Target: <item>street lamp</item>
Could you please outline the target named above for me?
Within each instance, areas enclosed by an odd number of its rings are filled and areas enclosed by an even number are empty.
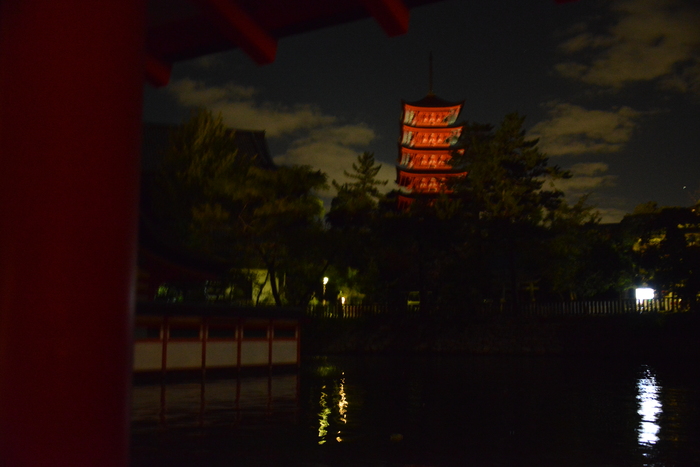
[[[655,293],[654,289],[646,287],[640,287],[635,290],[635,297],[638,301],[645,300],[649,300],[654,299]]]
[[[640,287],[635,289],[635,296],[637,303],[637,311],[650,311],[651,303],[648,303],[655,298],[655,290],[651,288],[647,287]]]
[[[329,280],[329,278],[327,277],[323,277],[323,295],[322,293],[323,301],[324,306],[326,302],[326,286]]]

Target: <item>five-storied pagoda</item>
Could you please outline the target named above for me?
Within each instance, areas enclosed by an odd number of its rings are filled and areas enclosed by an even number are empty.
[[[463,106],[463,102],[448,102],[436,96],[432,91],[432,62],[431,64],[430,92],[423,99],[413,102],[402,101],[401,132],[397,170],[397,184],[403,189],[398,198],[398,209],[406,210],[418,197],[433,199],[441,193],[450,193],[447,183],[448,178],[465,176],[467,172],[455,170],[449,163],[453,152],[462,132],[463,126],[456,123]]]

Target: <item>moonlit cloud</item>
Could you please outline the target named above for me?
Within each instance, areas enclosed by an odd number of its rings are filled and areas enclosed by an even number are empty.
[[[614,2],[612,8],[618,15],[618,20],[603,34],[596,34],[589,31],[581,31],[560,45],[560,49],[564,54],[573,55],[572,59],[559,64],[555,67],[562,75],[591,84],[614,88],[619,88],[631,82],[658,80],[662,85],[686,92],[700,93],[700,6],[688,0],[628,0]]]
[[[232,83],[222,86],[207,86],[201,82],[186,78],[177,81],[173,81],[168,87],[168,91],[174,95],[182,105],[189,106],[204,106],[219,105],[226,102],[234,102],[244,100],[249,100],[253,98],[255,91],[253,87],[240,86]]]
[[[617,208],[611,207],[597,207],[596,210],[599,214],[601,223],[617,223],[621,221],[624,216],[628,214],[625,210]]]
[[[595,36],[587,32],[582,32],[563,43],[559,45],[560,50],[570,54],[584,50],[588,48],[592,48],[597,49],[613,45],[614,41],[613,37],[599,36]]]
[[[357,157],[376,136],[374,131],[365,125],[361,124],[353,125],[348,124],[341,126],[331,126],[319,128],[312,131],[305,137],[298,139],[291,144],[288,151],[274,159],[277,164],[299,164],[308,165],[322,170],[328,175],[329,181],[335,180],[341,183],[346,181],[343,171],[351,171],[352,165],[356,161]],[[382,179],[380,174],[377,179]]]
[[[568,179],[561,179],[552,181],[553,186],[565,193],[567,201],[572,204],[578,201],[582,196],[589,195],[593,195],[589,201],[594,201],[599,198],[596,196],[596,191],[600,189],[614,186],[616,182],[617,176],[608,174],[609,165],[602,162],[589,162],[576,164],[568,169],[572,174],[572,178]],[[624,210],[609,206],[599,206],[595,207],[601,217],[601,222],[618,222],[625,214]]]
[[[222,64],[223,61],[220,54],[209,54],[211,55],[206,55],[196,58],[192,62],[195,66],[205,70],[211,69]]]
[[[698,62],[687,67],[677,75],[668,76],[660,83],[663,88],[676,90],[684,93],[688,92],[700,97],[700,60]]]
[[[566,194],[568,198],[574,200],[599,188],[613,186],[617,177],[613,175],[605,175],[609,168],[607,164],[600,162],[593,162],[591,163],[584,163],[576,164],[568,169],[573,175],[571,179],[563,179],[554,181],[555,186]]]
[[[567,103],[550,103],[549,119],[538,123],[529,131],[530,136],[540,138],[540,148],[550,156],[575,155],[597,153],[607,153],[621,150],[631,137],[636,126],[635,120],[642,114],[626,106],[609,111],[599,110],[589,110],[579,106]]]
[[[376,137],[375,131],[364,124],[341,124],[336,117],[324,114],[317,108],[307,105],[288,107],[256,100],[257,94],[255,88],[230,84],[219,86],[208,86],[203,83],[188,79],[182,79],[171,84],[168,89],[178,100],[181,105],[192,107],[204,107],[216,113],[221,113],[225,125],[235,129],[258,130],[265,130],[268,138],[290,137],[291,141],[286,151],[274,158],[275,163],[282,165],[307,165],[325,172],[331,180],[346,181],[342,171],[350,170],[357,157]],[[393,167],[388,170],[393,177]],[[387,168],[383,167],[382,172],[387,173]]]
[[[207,86],[201,82],[188,79],[184,79],[172,83],[168,89],[178,100],[181,105],[193,107],[204,107],[216,113],[220,112],[225,124],[232,128],[251,130],[265,130],[267,136],[271,138],[334,123],[336,118],[322,113],[319,109],[309,105],[300,105],[291,108],[270,103],[259,103],[254,99],[256,92],[254,88],[232,84],[221,86]]]

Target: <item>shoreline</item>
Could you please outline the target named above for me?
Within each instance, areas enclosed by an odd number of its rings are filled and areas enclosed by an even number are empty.
[[[482,316],[466,316],[451,318],[432,316],[427,317],[400,315],[375,316],[361,319],[317,319],[309,321],[302,326],[302,351],[303,355],[370,354],[388,353],[401,354],[535,355],[567,356],[571,355],[612,356],[700,356],[700,316],[696,313],[651,314],[632,315],[542,317],[516,317],[500,315]]]

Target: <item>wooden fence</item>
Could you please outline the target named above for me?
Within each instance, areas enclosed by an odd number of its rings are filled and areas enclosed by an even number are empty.
[[[579,301],[542,303],[538,302],[520,304],[517,311],[512,313],[522,316],[567,316],[610,315],[652,313],[667,313],[688,311],[691,305],[678,299],[660,299],[644,300],[628,299],[613,301]],[[390,313],[399,314],[418,314],[420,305],[411,305],[402,309],[385,305],[342,305],[328,304],[326,305],[310,305],[307,309],[307,315],[311,317],[322,318],[351,319]],[[510,309],[507,304],[492,303],[486,304],[477,311],[478,314],[507,314]]]
[[[389,313],[395,311],[387,305],[342,305],[328,304],[326,305],[310,305],[307,309],[307,315],[317,318],[358,318],[362,317]]]
[[[688,306],[679,299],[660,299],[644,300],[629,299],[614,301],[581,301],[520,304],[520,314],[531,316],[557,316],[580,315],[607,315],[649,313],[658,313],[687,311]]]

